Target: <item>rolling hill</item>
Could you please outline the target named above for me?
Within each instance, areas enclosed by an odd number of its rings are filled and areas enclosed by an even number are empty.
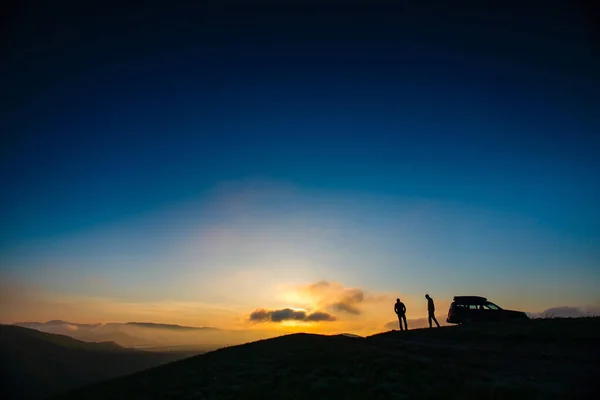
[[[14,323],[13,325],[29,328],[44,332],[66,335],[85,342],[112,341],[126,347],[151,346],[158,346],[169,343],[164,343],[159,339],[166,332],[182,333],[203,332],[208,332],[219,331],[215,328],[209,327],[192,327],[186,326],[145,322],[109,323],[83,324],[60,320],[53,320],[45,322],[22,322]],[[213,346],[213,349],[219,346]]]
[[[113,341],[125,347],[133,347],[143,345],[150,345],[155,344],[150,341],[134,336],[120,329],[123,324],[82,324],[59,320],[54,320],[45,322],[22,322],[14,323],[14,325],[37,330],[43,332],[69,336],[85,342]]]
[[[600,338],[600,318],[580,318],[576,319],[535,320],[415,330],[406,332],[391,331],[365,338],[303,334],[289,335],[222,349],[109,381],[96,384],[56,397],[56,399],[237,399],[241,398],[298,399],[338,398],[351,399],[424,398],[496,399],[511,398],[594,398],[598,393],[596,382],[599,370]]]
[[[0,369],[2,380],[0,395],[1,399],[33,399],[46,397],[87,384],[128,374],[179,359],[188,355],[184,353],[170,353],[148,352],[124,348],[113,342],[92,343],[80,341],[64,335],[50,334],[27,328],[10,325],[0,325]]]
[[[13,325],[29,328],[48,333],[65,335],[86,342],[112,341],[124,347],[145,348],[167,348],[172,349],[186,347],[190,349],[195,348],[196,354],[226,346],[238,344],[279,336],[282,332],[275,330],[230,330],[211,327],[198,327],[149,322],[103,323],[85,324],[59,320],[54,320],[45,322],[18,322]]]

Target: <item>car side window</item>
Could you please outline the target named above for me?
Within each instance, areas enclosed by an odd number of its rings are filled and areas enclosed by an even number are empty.
[[[470,306],[469,304],[469,309],[474,310],[478,309],[478,306],[476,305],[471,304]]]
[[[499,307],[495,305],[492,303],[487,303],[486,306],[486,308],[488,308],[492,310],[499,310]]]

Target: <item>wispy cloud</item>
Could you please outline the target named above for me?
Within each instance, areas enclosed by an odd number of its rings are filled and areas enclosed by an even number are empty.
[[[391,296],[380,294],[374,294],[366,293],[363,289],[346,287],[340,283],[336,282],[320,281],[318,282],[298,288],[299,296],[306,296],[311,298],[320,308],[329,310],[333,312],[339,312],[354,315],[358,315],[362,314],[361,305],[368,303],[390,300]]]
[[[336,311],[346,312],[347,313],[351,314],[358,315],[361,313],[360,309],[353,305],[349,303],[345,302],[338,302],[340,303],[335,303],[330,306],[330,308]]]
[[[280,302],[285,302],[287,307],[275,308],[260,308],[252,312],[248,320],[252,322],[279,322],[290,321],[313,322],[329,322],[320,328],[322,332],[358,330],[364,331],[366,326],[370,326],[372,330],[384,309],[389,310],[381,302],[391,302],[392,296],[388,294],[368,292],[361,288],[353,287],[348,287],[338,282],[321,280],[313,283],[298,285],[283,285],[278,288]]]

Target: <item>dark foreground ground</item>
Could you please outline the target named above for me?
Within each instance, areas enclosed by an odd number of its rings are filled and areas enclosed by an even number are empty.
[[[233,399],[245,398],[268,399],[312,399],[325,398],[356,399],[450,398],[497,399],[595,398],[598,394],[600,318],[581,318],[526,321],[384,333],[366,338],[298,334],[222,349],[110,381],[86,387],[57,398],[68,399]]]

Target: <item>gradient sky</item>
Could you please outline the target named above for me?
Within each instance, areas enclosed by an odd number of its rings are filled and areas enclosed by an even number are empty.
[[[337,320],[296,324],[298,330],[375,332],[393,319],[393,300],[399,296],[407,303],[409,319],[426,316],[425,292],[431,293],[442,316],[454,294],[481,294],[502,306],[537,312],[553,306],[599,307],[600,261],[600,57],[589,25],[578,8],[547,1],[544,8],[478,5],[463,9],[436,2],[397,2],[397,6],[362,8],[329,0],[316,9],[291,0],[287,6],[235,7],[217,1],[213,7],[123,8],[119,16],[106,7],[49,5],[15,10],[9,24],[1,69],[3,94],[2,194],[0,198],[0,322],[59,319],[77,322],[146,321],[252,329],[281,326],[276,323],[249,322],[250,313],[258,309],[275,310],[287,308],[331,314]],[[359,292],[353,313],[335,306]]]

